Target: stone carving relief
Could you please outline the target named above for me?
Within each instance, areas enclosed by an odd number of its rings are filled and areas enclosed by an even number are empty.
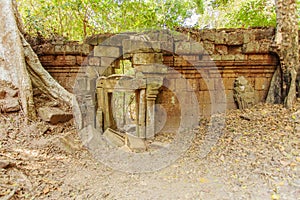
[[[235,100],[237,104],[239,109],[244,109],[252,107],[255,103],[254,89],[253,88],[245,78],[244,76],[241,76],[237,78],[234,83],[233,95]]]

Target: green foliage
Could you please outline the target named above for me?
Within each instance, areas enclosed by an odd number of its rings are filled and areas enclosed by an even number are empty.
[[[230,2],[230,0],[213,0],[212,2],[212,6],[216,8],[217,7],[223,6],[228,5],[226,4]]]
[[[196,7],[196,12],[200,14],[201,13],[202,15],[204,11],[204,7],[203,0],[194,0],[194,3]]]
[[[247,0],[249,1],[244,1],[232,12],[226,13],[225,17],[229,19],[226,25],[224,26],[231,27],[248,27],[269,26],[276,26],[276,22],[275,5],[272,4],[266,0]]]
[[[229,27],[246,27],[269,26],[276,26],[276,21],[275,6],[273,0],[208,0],[206,4],[205,10],[199,21],[199,26],[202,27],[218,28]]]
[[[182,26],[186,20],[194,14],[200,14],[200,18],[198,24],[198,28],[246,27],[269,26],[276,26],[276,18],[274,0],[174,0],[42,0],[38,1],[32,0],[17,0],[19,4],[19,9],[24,21],[26,30],[29,34],[34,35],[40,34],[46,37],[51,37],[55,35],[63,36],[72,40],[81,40],[90,35],[95,34],[108,32],[113,33],[128,31],[136,31],[142,29],[152,29],[167,28],[172,29],[178,26]],[[300,8],[300,0],[297,0],[298,8]]]
[[[53,35],[58,35],[66,37],[69,39],[81,40],[85,37],[96,33],[132,31],[141,29],[160,28],[173,28],[182,25],[184,21],[192,15],[192,10],[196,7],[201,11],[203,8],[202,0],[196,0],[192,1],[186,0],[102,0],[42,0],[38,1],[30,0],[17,0],[19,4],[19,9],[24,21],[26,30],[30,35],[42,34],[43,36],[50,37]]]

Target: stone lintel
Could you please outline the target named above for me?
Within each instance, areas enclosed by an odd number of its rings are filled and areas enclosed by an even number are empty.
[[[121,51],[119,47],[113,46],[105,46],[99,45],[94,47],[94,56],[103,57],[107,57],[116,58],[120,57],[121,53]]]

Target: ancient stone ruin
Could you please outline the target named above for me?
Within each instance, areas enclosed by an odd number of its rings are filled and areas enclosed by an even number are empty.
[[[155,31],[144,33],[124,33],[116,35],[97,35],[86,39],[84,45],[72,42],[58,42],[50,44],[38,45],[34,47],[44,67],[66,88],[71,92],[75,84],[75,91],[81,106],[81,110],[84,120],[80,127],[91,126],[104,133],[108,128],[128,133],[139,138],[152,138],[158,131],[178,129],[182,123],[191,128],[201,117],[222,112],[227,109],[244,108],[265,100],[272,76],[279,62],[277,55],[269,51],[275,32],[274,28],[256,28],[254,29],[236,29],[202,30],[180,29],[176,34],[166,31]],[[240,76],[244,77],[253,88],[251,101],[243,99],[237,93],[239,85],[235,85],[235,81]],[[124,105],[128,110],[120,110],[120,104]],[[131,114],[131,119],[124,114]]]

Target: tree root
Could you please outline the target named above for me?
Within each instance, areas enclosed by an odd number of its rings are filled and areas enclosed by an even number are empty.
[[[69,92],[64,88],[45,70],[40,62],[38,57],[31,47],[29,43],[25,40],[24,35],[20,33],[21,40],[23,44],[25,60],[26,62],[27,70],[30,76],[33,85],[37,87],[43,92],[46,94],[48,94],[55,99],[65,102],[71,107],[73,108],[73,112],[75,113],[75,119],[77,123],[77,128],[81,129],[82,120],[80,111],[78,103],[76,99],[75,95]]]
[[[72,106],[73,102],[73,94],[69,92],[58,83],[43,67],[40,62],[38,57],[31,47],[29,43],[27,42],[22,34],[20,34],[21,40],[23,44],[25,60],[27,65],[27,69],[30,75],[33,85],[34,85],[41,89],[41,91],[45,92],[45,93],[49,94],[56,99],[58,99],[65,102],[69,105]]]

